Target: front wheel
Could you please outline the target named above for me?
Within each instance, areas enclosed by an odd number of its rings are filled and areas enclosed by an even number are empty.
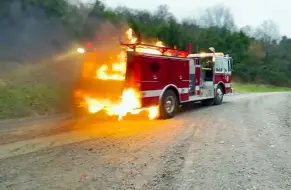
[[[222,103],[224,94],[223,91],[222,86],[220,85],[218,85],[216,89],[216,91],[214,99],[214,105],[220,105]]]
[[[160,119],[168,119],[174,117],[177,112],[178,108],[178,99],[175,93],[171,90],[167,90],[163,95],[160,107]]]

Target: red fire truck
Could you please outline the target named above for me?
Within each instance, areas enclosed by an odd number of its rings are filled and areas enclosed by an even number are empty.
[[[178,106],[184,103],[196,101],[200,101],[206,105],[218,105],[222,103],[224,94],[232,93],[231,83],[232,77],[232,58],[222,53],[216,53],[214,48],[208,48],[213,52],[209,53],[191,54],[191,44],[189,44],[188,51],[184,51],[163,47],[156,47],[147,45],[125,44],[121,44],[130,47],[133,51],[127,51],[127,68],[125,85],[136,87],[142,94],[142,98],[141,102],[143,107],[149,107],[153,105],[160,105],[160,118],[170,118],[174,116],[177,110]],[[154,48],[160,50],[161,55],[155,55],[144,53],[139,53],[134,50],[139,46],[146,46],[146,48]]]
[[[127,54],[126,75],[121,88],[134,88],[141,93],[141,103],[143,108],[159,105],[160,109],[160,118],[166,119],[174,116],[179,106],[186,103],[196,101],[200,101],[205,105],[218,105],[222,103],[224,95],[232,92],[231,84],[232,76],[232,58],[222,53],[217,53],[214,48],[208,48],[212,53],[207,53],[191,54],[192,48],[190,43],[187,51],[178,50],[175,48],[162,47],[142,44],[120,44],[128,49]],[[160,51],[159,55],[137,51],[138,47],[140,49],[154,49]],[[102,89],[105,87],[98,86]]]

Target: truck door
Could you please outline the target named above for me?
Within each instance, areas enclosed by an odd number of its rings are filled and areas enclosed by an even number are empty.
[[[143,90],[150,90],[157,89],[161,88],[164,84],[166,78],[165,73],[165,67],[166,59],[161,57],[149,56],[142,56],[141,59],[141,83],[147,88]]]
[[[194,64],[198,62],[198,61],[197,57],[196,59],[193,59],[189,61],[189,74],[190,72],[189,81],[189,93],[190,97],[191,95],[195,95],[195,90],[197,85],[196,84],[196,64]]]
[[[230,86],[231,80],[231,69],[230,65],[231,63],[229,58],[228,57],[224,57],[218,56],[215,59],[215,84],[218,84],[219,82],[223,82],[226,88],[226,93],[229,93],[231,90],[231,84]]]
[[[167,65],[167,80],[169,84],[173,84],[178,87],[181,95],[181,101],[183,101],[188,100],[189,96],[190,77],[189,73],[189,60],[182,59],[178,59],[168,58]]]
[[[223,61],[223,57],[219,56],[216,56],[215,59],[215,75],[214,84],[218,84],[219,82],[223,82],[224,84],[225,79]]]
[[[160,92],[157,92],[165,86],[166,80],[166,59],[162,57],[152,56],[146,55],[142,55],[138,61],[137,59],[138,64],[140,64],[140,70],[139,68],[140,76],[140,89],[143,93],[142,94],[143,98],[142,99],[142,106],[144,107],[148,107],[153,105],[157,105],[159,102],[159,98]]]
[[[225,82],[226,92],[226,93],[230,93],[231,91],[231,82],[232,78],[231,59],[227,57],[224,58],[224,63],[223,63],[225,74],[224,72],[225,77],[224,84]]]
[[[223,57],[222,60],[222,70],[223,74],[222,77],[222,81],[224,82],[226,90],[226,92],[227,94],[230,90],[230,76],[231,78],[229,63],[229,58],[225,57]]]

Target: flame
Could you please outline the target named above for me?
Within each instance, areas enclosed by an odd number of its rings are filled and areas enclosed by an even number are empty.
[[[132,28],[129,28],[126,32],[127,37],[131,44],[132,43],[136,43],[137,41],[137,37],[136,39],[133,35],[133,31]]]
[[[162,55],[162,54],[159,50],[150,48],[138,47],[136,48],[136,52],[143,53],[147,53],[151,54]],[[137,42],[137,38],[133,36],[133,30],[130,28],[129,28],[126,33],[127,37],[130,42],[131,43],[135,43]],[[157,41],[155,44],[155,46],[161,47],[165,47],[162,41]],[[141,43],[143,43],[142,41]]]
[[[144,111],[148,112],[148,119],[155,119],[159,115],[159,111],[158,106],[154,106],[149,108],[141,108],[141,103],[140,101],[141,97],[137,90],[133,88],[123,89],[123,91],[119,102],[113,102],[108,99],[95,99],[89,96],[85,96],[85,103],[88,107],[88,111],[93,114],[101,111],[105,111],[108,115],[113,116],[118,116],[119,121],[128,114],[138,114]],[[96,72],[96,78],[100,80],[116,80],[121,81],[125,80],[126,66],[126,52],[122,50],[117,56],[115,61],[109,65],[110,64],[104,64],[99,67]],[[159,50],[152,48],[145,48],[141,46],[136,48],[136,52],[154,54],[159,55],[163,54]],[[138,39],[133,35],[133,30],[130,28],[126,31],[126,35],[130,43],[137,43]],[[160,47],[165,47],[162,41],[158,41],[153,45]],[[125,50],[127,51],[131,51],[129,48]]]
[[[107,64],[103,64],[96,72],[96,75],[97,79],[106,80],[121,80],[121,81],[125,79],[126,65],[126,55],[124,51],[121,51],[119,55],[117,57],[117,62],[112,63],[112,70],[110,75],[109,72],[109,67]]]
[[[96,75],[97,79],[106,80],[123,80],[125,79],[126,67],[126,53],[122,50],[117,57],[117,61],[111,64],[112,66],[110,71],[108,64],[104,64],[96,71]],[[146,53],[160,55],[162,54],[159,50],[152,48],[136,47],[136,52],[142,53]],[[136,43],[138,38],[134,37],[132,28],[130,28],[126,31],[126,35],[130,43]],[[162,41],[156,41],[155,46],[161,47],[165,47]],[[129,49],[127,49],[127,51],[132,51]]]
[[[89,112],[93,114],[98,112],[102,110],[106,112],[108,115],[113,116],[118,116],[118,117],[119,122],[122,118],[128,114],[132,114],[135,115],[140,113],[143,111],[147,111],[148,113],[148,118],[152,120],[153,119],[155,119],[158,115],[159,111],[158,110],[158,106],[154,106],[149,108],[141,108],[140,97],[139,93],[132,88],[130,88],[124,90],[121,97],[121,102],[119,103],[114,103],[107,99],[103,100],[97,100],[93,98],[86,97],[85,99],[88,106],[88,108]]]
[[[165,47],[162,41],[158,41],[158,43],[157,41],[155,45],[159,47]]]

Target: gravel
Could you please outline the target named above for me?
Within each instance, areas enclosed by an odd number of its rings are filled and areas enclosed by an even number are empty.
[[[249,94],[237,94],[225,97],[225,103],[219,106],[203,107],[196,105],[187,106],[186,111],[169,120],[161,121],[134,120],[99,122],[70,124],[60,130],[59,122],[46,127],[43,131],[41,125],[21,127],[21,133],[13,129],[0,130],[0,135],[4,137],[0,142],[0,189],[30,190],[53,189],[179,189],[201,189],[205,190],[226,189],[260,189],[264,190],[273,189],[291,189],[291,93],[261,93]]]

